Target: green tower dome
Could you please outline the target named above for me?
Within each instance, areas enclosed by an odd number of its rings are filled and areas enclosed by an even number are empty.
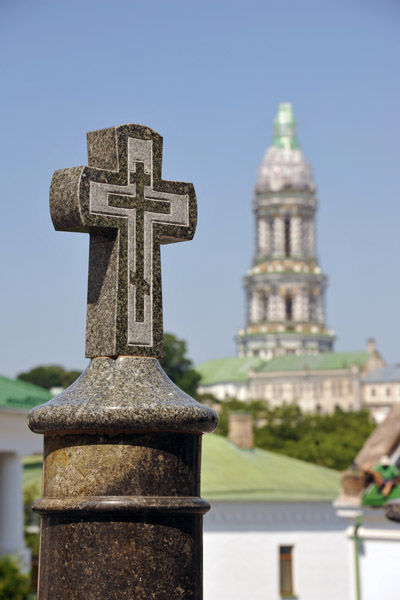
[[[294,149],[299,147],[298,144],[296,132],[296,123],[293,112],[291,103],[280,103],[278,107],[278,112],[274,120],[274,128],[273,145],[278,148],[285,149]]]
[[[273,127],[273,143],[267,150],[259,167],[256,185],[256,190],[260,192],[278,191],[289,188],[293,189],[315,191],[315,186],[313,181],[312,170],[299,147],[296,130],[296,124],[291,103],[286,102],[279,104]]]

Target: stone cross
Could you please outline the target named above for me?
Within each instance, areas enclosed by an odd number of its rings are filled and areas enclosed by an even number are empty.
[[[196,200],[193,184],[161,180],[162,137],[149,128],[138,125],[125,125],[88,133],[88,167],[78,167],[56,171],[51,184],[50,201],[52,219],[56,230],[90,232],[90,247],[86,345],[86,357],[129,355],[158,357],[162,355],[163,330],[162,319],[160,244],[188,240],[193,237],[196,224]]]
[[[162,351],[162,325],[160,244],[189,239],[194,235],[196,219],[195,193],[192,184],[163,181],[161,177],[161,137],[149,128],[138,125],[125,125],[88,134],[89,166],[57,171],[53,177],[50,193],[51,213],[55,229],[90,233],[90,245],[86,353],[92,360],[84,372],[71,386],[45,404],[34,408],[28,416],[29,428],[44,435],[43,495],[33,506],[41,517],[38,599],[43,600],[149,600],[202,600],[202,517],[209,509],[209,504],[200,497],[201,435],[215,429],[218,417],[213,410],[189,397],[169,379],[156,358]]]

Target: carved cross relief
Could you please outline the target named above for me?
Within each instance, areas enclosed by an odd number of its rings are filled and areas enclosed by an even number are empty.
[[[90,233],[90,246],[86,353],[87,357],[129,355],[160,357],[162,353],[162,310],[161,285],[160,244],[192,239],[196,223],[196,200],[192,184],[161,180],[162,138],[155,132],[140,125],[125,125],[88,134],[89,167],[80,167],[58,171],[54,174],[50,192],[51,211],[55,229],[67,231],[86,231]]]

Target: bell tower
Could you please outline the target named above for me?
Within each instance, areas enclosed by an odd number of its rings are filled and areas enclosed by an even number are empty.
[[[318,263],[315,245],[315,217],[317,205],[316,190],[310,166],[299,148],[296,131],[296,124],[290,103],[281,103],[274,121],[273,144],[267,150],[259,168],[254,194],[253,207],[256,226],[256,242],[253,263],[244,280],[247,299],[246,327],[238,332],[236,339],[239,356],[259,356],[267,360],[287,354],[315,354],[333,350],[334,333],[325,327],[324,299],[327,280]]]

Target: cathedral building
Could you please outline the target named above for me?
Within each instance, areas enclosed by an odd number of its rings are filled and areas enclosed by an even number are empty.
[[[287,354],[312,355],[332,351],[334,335],[325,325],[324,299],[327,280],[318,263],[315,240],[315,218],[317,206],[316,190],[311,169],[298,145],[295,121],[290,103],[281,103],[275,118],[273,144],[267,150],[259,168],[253,203],[256,226],[256,247],[252,266],[245,279],[248,309],[246,327],[239,331],[236,339],[239,356],[259,356],[266,360]]]
[[[369,374],[386,366],[373,341],[369,339],[365,349],[357,352],[333,352],[334,332],[326,327],[325,302],[327,278],[320,267],[316,251],[315,221],[317,206],[316,188],[311,169],[299,147],[296,130],[296,123],[290,103],[281,103],[274,122],[273,143],[266,151],[258,171],[253,201],[256,230],[255,252],[251,267],[244,280],[247,308],[245,327],[236,335],[237,357],[211,360],[196,367],[202,377],[199,388],[199,393],[210,393],[220,400],[235,398],[246,401],[256,399],[267,401],[272,406],[295,402],[305,411],[331,412],[337,408],[356,411],[366,405],[363,385],[370,380]]]

